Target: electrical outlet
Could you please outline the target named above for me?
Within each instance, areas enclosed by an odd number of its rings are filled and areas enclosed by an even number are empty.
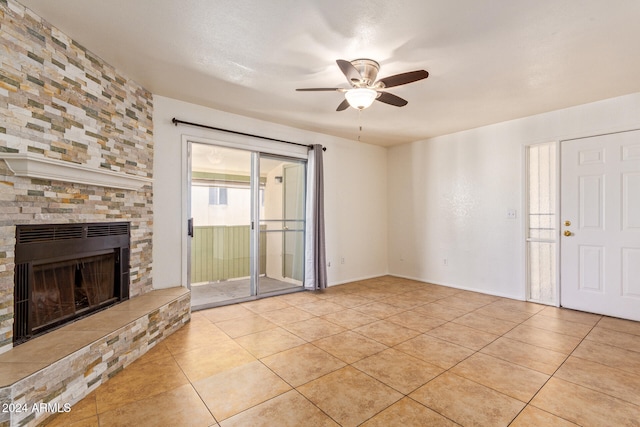
[[[345,258],[343,257],[340,258],[341,264],[345,264]]]
[[[507,218],[510,219],[516,219],[517,217],[517,210],[515,209],[511,209],[507,210]]]

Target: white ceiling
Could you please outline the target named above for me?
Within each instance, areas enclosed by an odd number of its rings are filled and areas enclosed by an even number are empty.
[[[22,3],[153,93],[238,114],[384,146],[388,146],[640,91],[640,1],[634,0],[230,0],[21,0]],[[425,68],[430,78],[388,90],[410,102],[402,109],[378,102],[360,114],[355,110],[334,111],[344,96],[337,92],[295,92],[295,88],[349,86],[334,60],[365,58],[376,59],[381,65],[379,77]]]

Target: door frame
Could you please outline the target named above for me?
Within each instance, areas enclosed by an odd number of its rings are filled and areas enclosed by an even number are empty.
[[[541,143],[556,142],[556,167],[557,179],[555,183],[557,208],[556,229],[557,236],[556,267],[556,301],[555,306],[562,307],[561,286],[562,288],[562,277],[561,273],[562,259],[561,255],[563,242],[562,235],[562,223],[563,213],[561,209],[562,201],[561,183],[563,178],[562,173],[562,160],[561,156],[562,148],[562,144],[566,142],[602,136],[635,131],[639,131],[640,127],[632,127],[623,129],[617,128],[590,133],[583,133],[575,136],[559,139],[550,139],[530,142],[523,145],[523,182],[522,186],[523,190],[523,211],[525,214],[523,224],[524,234],[523,245],[525,276],[525,299],[529,302],[529,263],[527,246],[528,216],[528,203],[526,199],[527,191],[527,183],[528,165],[527,148]]]
[[[304,196],[302,202],[302,211],[303,225],[302,244],[304,249],[306,241],[306,211],[307,205],[306,201],[307,193],[307,172],[308,168],[306,163],[301,163],[303,164],[292,166],[294,165],[285,165],[283,168],[283,182],[282,219],[287,219],[287,186],[289,183],[287,179],[287,171],[296,168],[302,167],[302,171],[304,179],[303,184],[303,192]],[[282,266],[283,275],[285,278],[286,264],[287,233],[283,231],[282,240],[283,255]],[[304,251],[303,249],[302,260],[302,286],[304,286]],[[296,270],[295,263],[292,267],[292,276],[289,278],[296,280],[294,276]]]
[[[252,190],[254,184],[259,186],[259,176],[254,176],[254,168],[259,171],[259,162],[260,154],[279,156],[308,161],[308,146],[293,146],[280,142],[264,140],[247,135],[233,134],[212,130],[207,130],[203,132],[206,136],[181,134],[181,222],[180,226],[181,232],[181,277],[184,284],[191,290],[190,263],[191,242],[188,233],[188,222],[191,212],[191,142],[247,151],[252,153]],[[256,244],[252,244],[252,251],[251,280],[251,290],[256,294],[246,299],[248,300],[258,299],[260,295],[253,273],[253,267],[259,272],[259,259],[255,255],[259,250],[259,221],[259,212],[252,207],[252,215],[251,220],[254,225],[251,235],[251,239],[256,239]],[[259,204],[259,191],[251,191],[255,198],[252,202],[256,208]]]

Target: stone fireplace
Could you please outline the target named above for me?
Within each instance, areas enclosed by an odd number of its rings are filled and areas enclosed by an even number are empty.
[[[0,38],[3,49],[0,71],[0,255],[0,401],[29,406],[43,402],[54,404],[73,404],[105,382],[190,319],[189,292],[177,283],[175,288],[154,290],[152,284],[153,176],[153,94],[15,0],[1,0],[0,5]],[[1,413],[0,425],[38,425],[53,413]],[[67,248],[69,238],[46,242],[24,238],[43,231],[58,236],[80,232],[81,254]],[[108,244],[93,245],[93,238],[107,230],[107,234],[124,226],[127,231],[106,237]],[[27,282],[26,288],[15,288],[15,280]],[[35,314],[23,323],[22,312]],[[23,244],[34,250],[24,253]],[[60,326],[66,319],[74,322]],[[126,243],[119,240],[126,233]]]
[[[152,290],[153,166],[153,98],[151,93],[122,74],[86,48],[14,0],[0,1],[0,15],[4,47],[0,77],[0,235],[0,355],[14,347],[14,270],[21,262],[16,257],[16,225],[100,223],[125,222],[130,223],[130,299]]]
[[[19,344],[55,328],[127,299],[129,295],[130,222],[18,225],[16,231],[14,310],[14,345]]]
[[[141,295],[151,290],[152,182],[150,178],[111,172],[29,154],[3,152],[0,147],[0,202],[0,211],[9,212],[0,223],[0,354],[31,337],[61,325],[63,320],[73,320],[100,309],[111,303]],[[110,280],[111,289],[107,290],[97,281],[97,275]],[[35,316],[24,323],[24,316],[30,312]],[[74,285],[65,290],[60,282],[65,282]],[[33,304],[24,301],[34,296]]]

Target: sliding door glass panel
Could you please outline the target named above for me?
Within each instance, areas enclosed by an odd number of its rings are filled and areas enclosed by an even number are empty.
[[[306,165],[304,161],[274,156],[260,155],[260,205],[259,216],[260,238],[260,274],[258,282],[258,290],[260,294],[276,292],[288,289],[299,288],[303,286],[305,209],[305,187]]]
[[[197,308],[252,296],[250,276],[251,194],[251,152],[227,148],[207,144],[191,143],[191,216],[193,220],[193,236],[191,240],[191,275],[192,307]]]

